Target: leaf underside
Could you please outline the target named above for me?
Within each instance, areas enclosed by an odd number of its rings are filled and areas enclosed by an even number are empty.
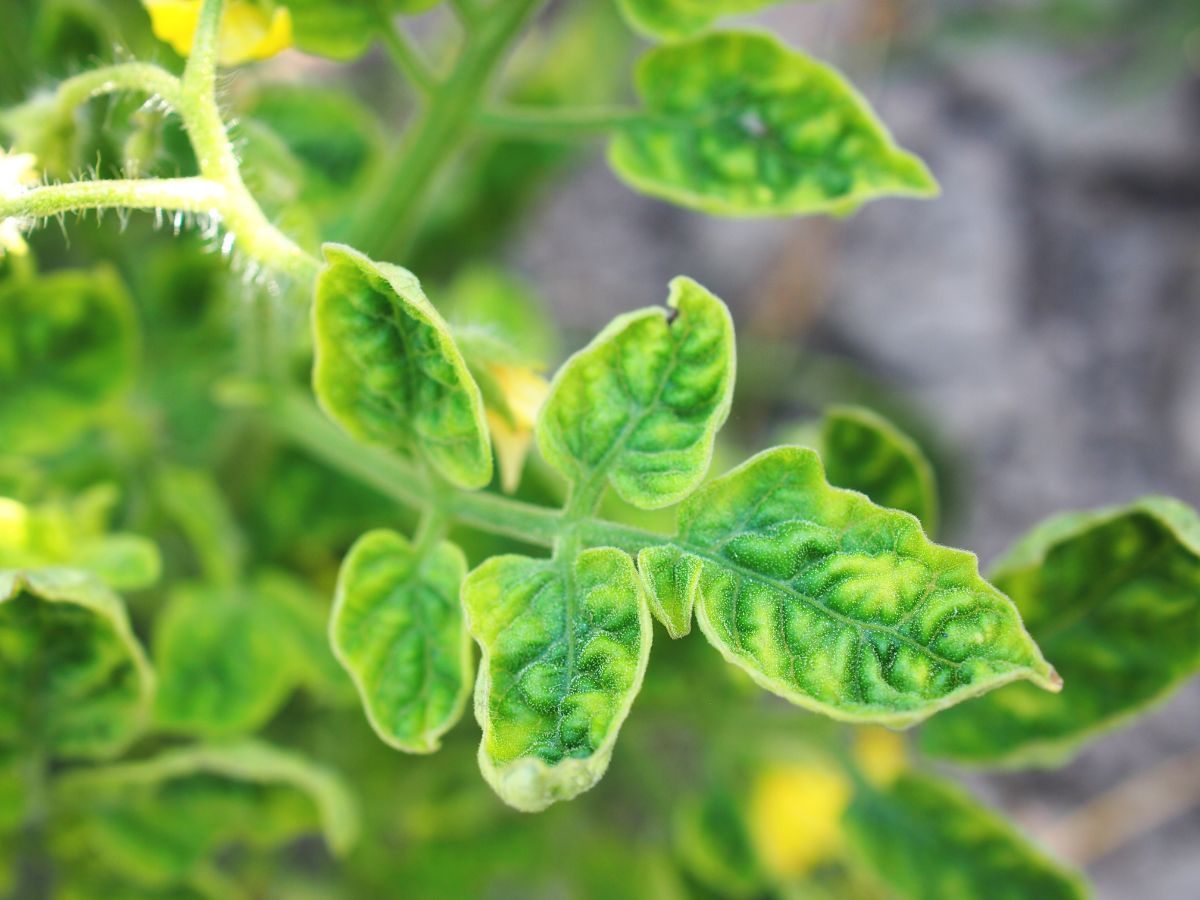
[[[672,583],[675,627],[687,618],[686,605],[692,602],[702,631],[730,662],[746,670],[761,686],[797,704],[839,719],[908,726],[943,708],[1016,679],[1025,678],[1053,691],[1058,680],[1025,630],[1013,604],[979,576],[974,555],[929,543],[912,515],[875,506],[860,493],[829,487],[815,451],[785,446],[768,451],[699,490],[681,506],[674,550],[642,551],[642,576],[653,591],[659,583]]]
[[[923,747],[930,753],[972,763],[1054,765],[1064,761],[1088,738],[1117,726],[1169,692],[1200,669],[1200,516],[1176,500],[1152,497],[1123,508],[1071,514],[1052,519],[1030,533],[993,572],[993,580],[1015,600],[1029,628],[1064,677],[1064,692],[1052,697],[1016,684],[953,711],[928,724],[922,735]]]
[[[428,753],[438,749],[439,739],[460,718],[469,695],[472,660],[470,644],[458,596],[466,570],[466,560],[455,544],[441,543],[421,559],[407,540],[395,532],[380,530],[367,533],[355,544],[342,567],[329,634],[339,660],[354,679],[371,724],[384,741],[407,752]]]
[[[638,68],[637,82],[647,115],[621,129],[610,144],[609,161],[618,175],[638,191],[711,214],[737,216],[780,216],[818,213],[847,214],[871,199],[886,196],[928,197],[937,194],[936,184],[921,160],[897,146],[884,125],[852,86],[835,70],[790,49],[771,36],[759,33],[723,32],[649,51]]]
[[[522,811],[537,811],[590,789],[606,771],[618,732],[641,685],[650,650],[651,626],[637,574],[627,553],[611,548],[592,548],[570,558],[539,560],[516,556],[494,557],[471,573],[464,584],[463,601],[471,631],[483,651],[475,697],[476,716],[484,732],[478,756],[484,776],[504,801]]]

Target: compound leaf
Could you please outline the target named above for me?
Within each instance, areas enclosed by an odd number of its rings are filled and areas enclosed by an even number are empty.
[[[468,566],[460,548],[445,541],[422,555],[401,534],[381,529],[363,535],[352,548],[341,569],[329,633],[336,656],[355,682],[371,725],[385,742],[409,753],[428,753],[439,749],[439,738],[459,720],[469,695],[472,660],[470,641],[459,602],[459,591]]]
[[[462,589],[469,628],[483,652],[476,688],[475,713],[484,733],[478,756],[484,777],[505,802],[522,811],[538,811],[559,800],[571,799],[594,786],[607,768],[619,730],[641,685],[650,652],[651,624],[638,576],[629,555],[612,548],[591,548],[574,555],[563,553],[548,561],[512,555],[494,557],[469,574]]]
[[[694,602],[700,629],[730,662],[748,672],[761,686],[799,705],[839,719],[906,726],[955,703],[1022,677],[1053,691],[1059,680],[1027,633],[1013,604],[979,576],[974,555],[929,543],[913,516],[875,506],[860,493],[830,487],[814,450],[786,446],[765,452],[697,491],[679,509],[679,534],[671,543],[700,563],[699,576],[686,579],[686,602]],[[681,565],[676,554],[643,554],[643,576],[653,589],[664,582],[682,583],[667,568]]]
[[[644,509],[659,508],[681,500],[697,486],[709,467],[715,434],[728,416],[734,381],[733,323],[723,303],[694,281],[679,277],[672,282],[668,304],[674,315],[661,308],[650,308],[617,317],[594,341],[566,362],[555,377],[537,425],[538,444],[547,461],[569,479],[577,491],[608,480],[622,499]]]
[[[1048,900],[1081,900],[1088,895],[1079,877],[1043,854],[1006,822],[955,786],[909,771],[885,788],[861,786],[845,816],[846,833],[858,859],[891,894],[916,900],[935,896],[947,900],[998,900],[1015,897],[1036,897]]]
[[[821,422],[819,449],[829,482],[836,486],[862,492],[879,505],[912,513],[920,520],[926,532],[932,534],[937,528],[937,490],[932,468],[917,444],[888,421],[867,409],[849,406],[828,408]]]
[[[0,754],[38,752],[67,757],[102,757],[117,753],[135,736],[145,720],[154,689],[154,675],[132,630],[122,600],[92,575],[77,570],[50,568],[36,570],[0,571]]]
[[[171,750],[148,760],[68,773],[55,786],[58,803],[81,814],[74,833],[64,842],[68,854],[86,857],[102,856],[107,867],[123,872],[139,886],[162,889],[186,882],[216,854],[238,844],[258,849],[273,849],[307,833],[321,831],[333,852],[343,855],[354,843],[360,830],[355,802],[338,775],[304,758],[254,740],[219,746],[196,746]]]
[[[648,37],[666,40],[679,40],[693,37],[723,17],[755,12],[788,0],[618,0],[618,6],[628,22],[637,30]]]
[[[465,489],[486,486],[492,475],[492,454],[480,393],[444,321],[426,298],[415,276],[400,267],[374,262],[353,249],[339,245],[325,245],[326,264],[319,275],[313,316],[316,352],[313,376],[314,390],[326,413],[356,439],[402,451],[419,453],[447,478]]]
[[[767,34],[730,32],[654,49],[643,58],[636,76],[646,115],[620,129],[610,147],[610,162],[617,174],[633,188],[683,206],[718,215],[777,216],[818,213],[848,214],[865,202],[881,196],[929,197],[937,193],[936,183],[918,158],[898,147],[870,107],[837,71],[788,48]]]
[[[1029,628],[1064,676],[1064,693],[1052,697],[1014,685],[966,705],[929,724],[922,735],[923,746],[929,753],[971,763],[1052,764],[1061,762],[1092,736],[1113,728],[1161,698],[1200,669],[1200,517],[1184,504],[1168,498],[1148,497],[1126,507],[1057,516],[1031,531],[994,570],[991,578],[1014,599]]]
[[[0,446],[9,454],[44,454],[60,450],[84,430],[99,421],[130,385],[138,353],[138,335],[132,303],[125,289],[109,270],[70,272],[0,284],[0,432]]]
[[[279,623],[273,609],[231,586],[210,586],[194,584],[177,588],[158,620],[153,643],[160,679],[155,719],[168,730],[217,737],[246,733],[260,727],[276,712],[301,677],[300,661],[293,642],[280,639]]]

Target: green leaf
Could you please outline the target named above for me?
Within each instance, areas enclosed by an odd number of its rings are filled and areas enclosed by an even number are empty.
[[[867,409],[847,406],[827,409],[821,423],[819,450],[829,482],[836,486],[862,492],[879,505],[911,513],[919,519],[928,534],[937,530],[937,490],[932,468],[917,444],[887,420]]]
[[[197,746],[171,750],[148,760],[68,773],[55,784],[56,803],[82,817],[68,843],[75,857],[102,857],[107,867],[124,873],[138,885],[160,889],[185,882],[220,852],[236,845],[269,850],[310,832],[321,831],[333,852],[343,855],[355,842],[359,829],[357,806],[338,776],[304,758],[260,742],[247,741],[221,746]]]
[[[120,752],[143,726],[154,689],[154,675],[131,628],[121,599],[90,574],[66,568],[0,572],[0,753],[40,752],[65,757],[104,757]]]
[[[788,0],[618,0],[618,6],[629,23],[646,37],[674,41],[693,37],[723,17],[755,12]]]
[[[846,832],[857,857],[893,895],[920,900],[934,896],[943,900],[1000,900],[1017,897],[1036,897],[1040,900],[1081,900],[1088,895],[1080,879],[1034,847],[1009,824],[956,787],[922,774],[906,773],[890,786],[877,789],[862,785],[845,816]]]
[[[931,721],[922,734],[923,747],[930,753],[966,762],[1048,765],[1064,762],[1089,738],[1123,724],[1200,671],[1200,517],[1184,504],[1168,498],[1148,497],[1126,507],[1063,515],[1045,522],[1017,544],[991,575],[996,584],[1013,598],[1032,633],[1064,677],[1064,692],[1054,697],[1012,686]]]
[[[244,566],[245,549],[242,536],[222,493],[210,475],[204,472],[179,466],[166,466],[157,473],[155,481],[156,499],[168,517],[177,525],[189,542],[199,564],[200,573],[217,584],[232,585],[237,581]]]
[[[845,214],[880,196],[930,197],[937,193],[936,183],[919,159],[898,147],[870,107],[837,71],[788,48],[767,34],[721,33],[649,51],[638,68],[637,83],[645,108],[645,117],[622,128],[611,143],[609,160],[616,173],[634,189],[677,204],[717,215],[746,216],[781,216],[818,213]]]
[[[817,453],[805,448],[785,447],[767,451],[697,491],[679,509],[679,534],[671,543],[700,564],[699,576],[678,577],[681,555],[662,552],[642,553],[643,577],[655,591],[661,583],[686,585],[679,600],[660,596],[659,602],[677,609],[693,602],[701,629],[728,661],[746,671],[762,687],[798,705],[843,720],[907,726],[960,701],[1022,677],[1053,691],[1058,679],[1024,629],[1013,603],[979,576],[974,555],[929,543],[913,516],[875,506],[861,494],[828,486]]]
[[[446,541],[421,554],[401,534],[379,529],[364,535],[352,548],[341,570],[329,634],[337,657],[354,679],[372,727],[385,742],[406,752],[429,753],[439,749],[440,737],[460,719],[470,691],[473,656],[458,594],[467,569],[465,557],[457,546]]]
[[[97,423],[124,394],[131,382],[138,353],[138,336],[132,301],[112,271],[104,269],[92,272],[65,272],[33,279],[0,283],[0,397],[0,444],[8,454],[46,454],[62,449],[84,430]]]
[[[184,585],[176,590],[157,621],[153,644],[160,682],[156,706],[156,719],[163,727],[176,732],[221,737],[254,731],[272,717],[295,686],[300,676],[300,665],[294,644],[280,638],[277,619],[271,607],[231,586]]]
[[[617,317],[594,341],[566,362],[555,377],[537,424],[538,445],[547,461],[571,481],[576,492],[591,493],[607,479],[623,499],[645,510],[677,503],[697,486],[709,468],[715,435],[729,414],[734,378],[733,324],[723,303],[694,281],[679,277],[672,282],[668,304],[674,315],[661,308],[650,308]]]
[[[702,561],[677,547],[667,545],[643,548],[638,555],[638,568],[645,582],[651,613],[667,630],[671,638],[676,639],[686,636],[691,630],[695,597],[703,571]]]
[[[0,567],[12,569],[23,568],[66,567],[85,570],[116,590],[132,590],[148,587],[158,580],[161,572],[161,559],[156,545],[148,539],[128,533],[109,533],[109,520],[119,498],[113,485],[99,484],[70,499],[31,506],[0,496]]]
[[[369,49],[386,17],[395,14],[413,14],[423,12],[437,5],[441,0],[373,0],[354,2],[343,0],[282,0],[291,12],[296,46],[306,52],[341,61],[355,60]]]
[[[463,488],[478,488],[487,484],[492,474],[491,447],[479,391],[442,318],[430,304],[413,274],[397,266],[375,263],[353,249],[339,245],[325,245],[326,264],[318,277],[314,315],[316,354],[313,376],[315,393],[328,415],[356,439],[403,451],[418,452],[447,478]]]
[[[470,630],[483,652],[475,693],[475,712],[484,733],[478,757],[485,778],[505,803],[523,811],[538,811],[559,800],[571,799],[594,786],[606,771],[619,730],[641,685],[650,652],[651,622],[636,571],[629,556],[614,548],[591,548],[576,554],[563,553],[549,561],[511,555],[494,557],[470,573],[463,585],[463,602]]]
[[[673,821],[673,842],[677,853],[688,872],[718,896],[734,898],[762,896],[767,880],[759,861],[743,812],[732,793],[728,790],[712,789],[680,808]]]
[[[312,84],[298,85],[272,84],[258,89],[250,103],[246,114],[264,125],[280,139],[302,166],[301,197],[306,205],[330,215],[346,213],[346,198],[361,187],[378,159],[383,144],[379,126],[371,113],[343,90],[318,87]]]

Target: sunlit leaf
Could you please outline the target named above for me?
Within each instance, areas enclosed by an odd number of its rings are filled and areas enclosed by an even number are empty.
[[[141,647],[132,632],[121,599],[91,575],[67,568],[0,572],[0,753],[29,752],[71,757],[101,757],[119,752],[143,726],[154,689],[154,676]]]
[[[398,450],[418,452],[450,480],[465,488],[484,487],[492,475],[492,457],[481,396],[442,318],[430,304],[413,274],[396,266],[373,262],[356,251],[339,245],[325,245],[326,263],[318,279],[314,316],[316,355],[313,376],[314,388],[325,411],[355,438]]]
[[[921,160],[898,147],[870,107],[840,74],[760,33],[721,33],[651,50],[639,66],[637,80],[646,115],[621,129],[610,147],[610,162],[619,176],[637,190],[691,208],[718,215],[761,216],[851,212],[866,201],[883,196],[931,197],[938,190]]]
[[[69,848],[63,855],[102,856],[107,868],[121,872],[143,887],[159,889],[186,882],[219,852],[238,846],[269,850],[309,833],[321,832],[332,851],[343,855],[355,841],[359,828],[356,804],[337,775],[302,757],[259,742],[242,742],[220,746],[173,749],[148,760],[74,772],[61,779],[55,787],[57,802],[80,817],[74,833],[59,843]]]
[[[639,31],[649,37],[667,40],[678,40],[694,36],[723,17],[755,12],[788,0],[618,0],[618,5],[626,19]]]
[[[1087,738],[1116,727],[1166,695],[1200,669],[1200,516],[1178,501],[1152,496],[1125,507],[1054,517],[1029,533],[996,567],[991,578],[1014,599],[1031,632],[1065,679],[1063,692],[1055,697],[1013,686],[966,705],[930,723],[922,733],[923,748],[932,753],[974,763],[1053,764],[1065,761]]]
[[[834,407],[827,410],[821,422],[819,449],[829,482],[835,486],[860,491],[879,505],[912,513],[920,520],[926,532],[932,534],[937,525],[937,490],[932,468],[917,444],[888,421],[869,410],[857,407]]]
[[[979,576],[974,555],[930,543],[911,515],[877,507],[859,493],[829,487],[815,451],[785,447],[768,451],[700,489],[681,506],[675,548],[701,562],[700,574],[684,581],[702,631],[730,662],[746,671],[761,686],[799,705],[839,719],[908,726],[948,706],[1017,679],[1027,679],[1053,691],[1058,680],[1023,627],[1013,603]],[[682,582],[664,567],[681,565],[677,554],[643,554],[643,573],[650,585]]]
[[[296,646],[290,641],[281,639],[277,620],[269,604],[258,603],[251,593],[229,586],[185,585],[177,588],[156,622],[153,644],[154,657],[160,680],[155,719],[168,730],[216,737],[245,733],[260,727],[275,713],[298,682],[301,672]]]
[[[440,737],[460,719],[469,694],[473,658],[458,593],[467,569],[465,557],[456,546],[445,541],[421,555],[401,534],[380,529],[362,536],[343,563],[329,632],[336,655],[355,680],[371,725],[384,741],[406,752],[427,753],[438,749]]]
[[[59,450],[85,429],[103,418],[109,407],[121,398],[131,381],[138,351],[138,336],[131,300],[118,280],[108,269],[88,273],[64,272],[29,280],[9,280],[0,284],[0,432],[0,444],[8,454],[42,454]]]
[[[549,560],[512,556],[494,557],[472,572],[463,584],[463,601],[471,632],[483,651],[476,689],[476,715],[484,732],[479,754],[483,776],[505,802],[521,811],[538,811],[557,801],[572,798],[594,786],[607,769],[619,730],[641,685],[652,643],[650,617],[631,558],[613,548],[595,548]]]
[[[731,401],[734,376],[733,324],[723,303],[691,279],[677,278],[672,282],[668,308],[651,308],[620,316],[558,371],[539,419],[537,436],[543,457],[571,481],[575,491],[590,492],[607,479],[622,498],[640,508],[657,508],[676,502],[692,491],[704,476],[710,463],[715,434],[727,417]]]
[[[1006,822],[954,786],[921,774],[907,773],[885,788],[860,787],[846,815],[846,832],[858,858],[893,895],[914,900],[936,897],[946,900],[999,900],[1019,897],[1078,900],[1088,895],[1078,877],[1040,852]]]

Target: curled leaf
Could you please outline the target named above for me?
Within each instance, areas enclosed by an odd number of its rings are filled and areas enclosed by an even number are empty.
[[[607,769],[620,728],[641,685],[650,652],[651,620],[631,558],[614,548],[594,548],[546,561],[511,555],[492,558],[470,573],[462,588],[469,628],[483,652],[475,693],[475,713],[484,733],[478,756],[485,779],[506,803],[525,812],[539,811],[557,801],[571,799],[594,786]]]
[[[140,644],[132,632],[122,600],[93,576],[74,569],[50,568],[24,571],[0,571],[0,721],[0,757],[9,752],[31,752],[70,757],[105,757],[121,751],[144,725],[154,690],[154,676]]]
[[[918,158],[898,147],[867,103],[843,77],[833,69],[786,47],[768,34],[725,32],[651,50],[638,66],[637,83],[647,115],[621,129],[610,146],[609,160],[617,175],[637,190],[687,207],[718,215],[769,216],[851,212],[866,201],[883,196],[931,197],[937,193],[936,183]]]
[[[687,277],[673,280],[667,309],[651,308],[618,317],[596,339],[566,362],[555,377],[538,421],[538,444],[545,459],[572,482],[575,490],[586,490],[607,480],[623,499],[645,510],[670,505],[688,495],[704,477],[710,462],[715,435],[728,416],[734,383],[733,325],[724,303]]]
[[[929,753],[971,763],[1060,764],[1092,736],[1112,729],[1164,697],[1200,669],[1200,516],[1180,502],[1151,496],[1126,507],[1065,515],[1049,520],[1028,534],[992,572],[993,581],[1013,598],[1029,628],[1064,677],[1063,693],[1049,696],[1016,684],[941,716],[922,731],[922,745]]]
[[[371,725],[384,741],[406,752],[429,753],[438,749],[440,737],[459,720],[469,695],[472,660],[469,638],[458,596],[467,567],[461,549],[445,541],[421,556],[401,534],[379,529],[359,538],[341,568],[329,632],[335,655],[354,679]]]
[[[622,13],[631,25],[646,36],[666,40],[677,40],[693,37],[722,17],[749,13],[782,3],[788,0],[618,0],[618,5]]]
[[[671,542],[681,553],[647,555],[643,576],[652,587],[674,577],[664,567],[678,565],[683,553],[699,562],[699,577],[687,579],[687,600],[693,601],[701,630],[729,661],[746,671],[759,685],[797,704],[839,719],[905,727],[953,704],[1020,678],[1054,691],[1060,683],[1023,627],[1017,610],[1007,598],[980,577],[974,555],[929,543],[913,516],[875,506],[860,493],[829,487],[815,451],[785,447],[767,451],[697,491],[680,507],[678,536]]]
[[[353,249],[339,245],[325,245],[326,263],[318,278],[313,317],[316,348],[313,381],[317,397],[327,414],[357,439],[398,450],[418,453],[450,480],[463,488],[478,488],[487,484],[492,474],[492,456],[480,393],[444,321],[427,299],[414,275],[396,266],[374,262]]]

